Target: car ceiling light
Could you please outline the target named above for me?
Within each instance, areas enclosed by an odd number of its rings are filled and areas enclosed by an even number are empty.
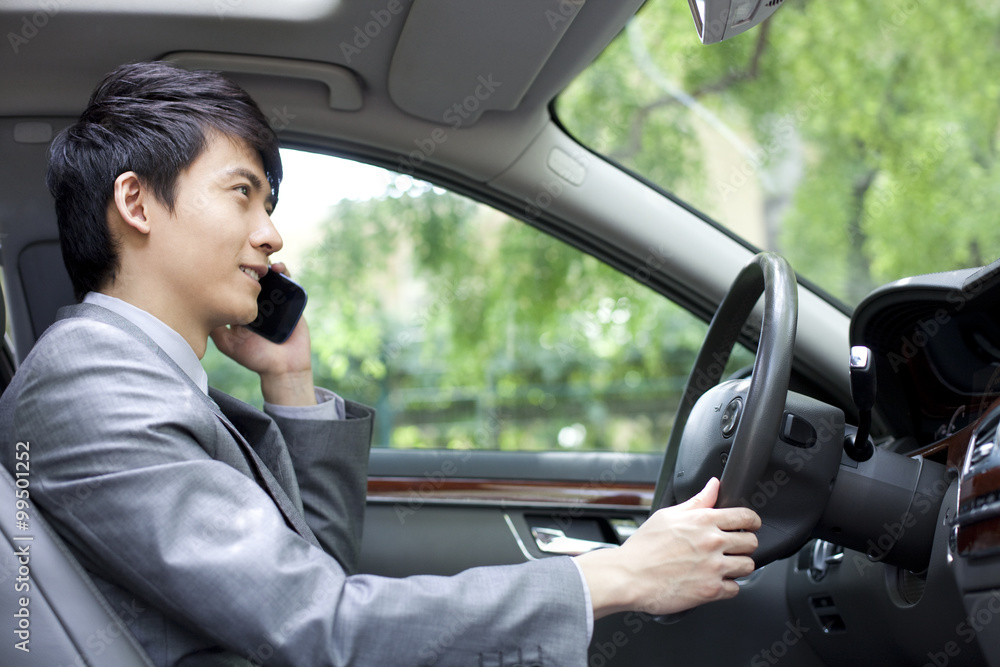
[[[783,4],[783,0],[688,0],[700,39],[705,44],[712,44],[735,36],[762,22],[772,14]]]

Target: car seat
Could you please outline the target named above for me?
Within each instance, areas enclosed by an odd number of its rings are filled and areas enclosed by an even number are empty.
[[[75,667],[79,666],[124,667],[154,667],[152,662],[97,589],[85,571],[30,500],[30,442],[18,448],[17,433],[5,433],[1,445],[26,452],[27,470],[16,479],[5,467],[0,466],[0,530],[4,538],[0,543],[0,665],[15,667]],[[23,518],[17,518],[18,491],[29,500]],[[0,290],[0,323],[5,322],[3,295]]]

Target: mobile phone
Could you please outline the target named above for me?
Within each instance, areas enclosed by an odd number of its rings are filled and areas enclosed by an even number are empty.
[[[270,341],[280,344],[289,338],[304,310],[307,300],[307,294],[301,286],[286,276],[270,269],[260,280],[261,290],[257,298],[258,312],[257,318],[246,327]]]

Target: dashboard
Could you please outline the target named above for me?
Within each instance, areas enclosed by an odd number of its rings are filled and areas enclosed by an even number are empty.
[[[867,346],[873,353],[877,378],[875,433],[880,449],[902,455],[920,464],[911,466],[915,474],[932,465],[944,474],[933,477],[937,503],[922,502],[917,494],[901,514],[885,513],[881,503],[855,499],[855,507],[878,516],[883,530],[873,529],[853,544],[828,533],[807,544],[789,570],[787,584],[789,609],[812,631],[804,636],[827,664],[838,664],[864,653],[871,664],[1000,665],[1000,261],[985,267],[907,278],[874,290],[857,308],[851,325],[850,344]],[[929,565],[915,572],[881,557],[921,525],[933,529]],[[913,487],[913,480],[875,474],[882,487]],[[852,474],[844,462],[839,477]],[[920,513],[934,515],[926,522]]]
[[[852,345],[864,345],[873,350],[878,381],[875,409],[883,420],[887,433],[915,448],[936,442],[975,422],[1000,396],[1000,264],[999,260],[986,267],[919,276],[894,282],[873,291],[858,307],[852,320],[850,335]]]

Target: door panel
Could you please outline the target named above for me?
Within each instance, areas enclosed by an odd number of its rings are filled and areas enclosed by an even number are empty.
[[[638,525],[646,518],[660,461],[657,455],[598,453],[536,453],[373,450],[371,460],[369,491],[361,564],[362,572],[399,577],[420,574],[452,575],[470,567],[519,563],[552,556],[538,548],[532,527],[557,528],[573,539],[619,541],[627,537],[629,524]],[[777,656],[783,665],[809,667],[821,664],[790,619],[786,602],[786,583],[794,563],[790,559],[768,565],[744,582],[738,598],[694,609],[669,626],[637,611],[614,615],[596,622],[587,665],[599,666],[688,665],[770,665]]]
[[[659,456],[603,453],[571,454],[557,453],[420,451],[372,450],[369,477],[369,493],[361,565],[366,572],[396,576],[423,573],[451,574],[475,565],[521,562],[548,556],[536,544],[532,527],[548,527],[563,531],[569,538],[618,540],[615,526],[625,519],[637,525],[647,515],[659,462]]]

